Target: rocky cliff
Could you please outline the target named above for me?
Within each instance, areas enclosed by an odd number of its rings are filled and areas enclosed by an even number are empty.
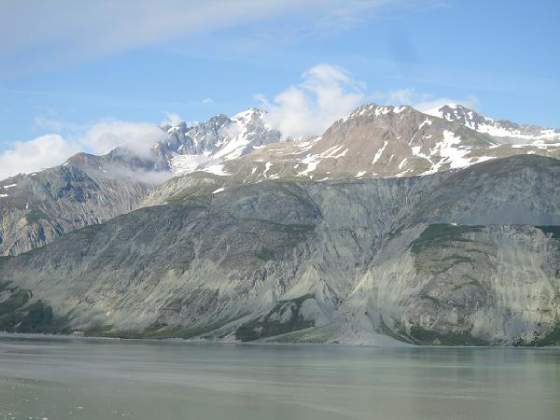
[[[321,182],[280,180],[216,188],[216,177],[197,175],[187,187],[172,188],[173,196],[112,220],[72,232],[42,248],[17,256],[0,259],[1,300],[0,327],[10,331],[82,332],[97,335],[133,337],[192,337],[247,341],[258,340],[363,343],[384,343],[391,340],[423,344],[559,344],[560,317],[560,233],[554,225],[560,221],[559,160],[534,156],[520,156],[477,164],[466,169],[421,177],[360,180],[354,178]]]
[[[151,169],[143,169],[137,161],[125,163],[121,152],[116,151],[103,157],[81,154],[75,156],[63,165],[28,175],[19,175],[0,182],[0,255],[15,255],[44,245],[70,231],[86,226],[100,223],[137,208],[141,201],[153,188],[155,182],[161,183],[164,179]]]

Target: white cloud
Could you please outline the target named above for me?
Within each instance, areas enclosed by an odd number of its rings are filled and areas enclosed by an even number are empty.
[[[365,97],[363,84],[355,81],[343,69],[327,64],[320,64],[310,69],[304,73],[302,83],[290,87],[280,93],[270,102],[261,95],[256,96],[268,111],[267,119],[270,125],[279,130],[287,137],[299,137],[320,134],[336,120],[346,115],[364,101]]]
[[[386,92],[379,92],[372,95],[367,94],[364,84],[353,79],[344,69],[328,64],[320,64],[310,69],[303,74],[303,80],[300,84],[291,86],[278,94],[270,101],[262,95],[256,95],[256,99],[260,101],[263,107],[269,111],[266,117],[270,125],[279,130],[287,137],[299,137],[322,134],[333,122],[342,117],[346,116],[359,105],[371,100],[389,105],[409,105],[423,112],[427,112],[446,104],[461,104],[470,108],[476,109],[478,105],[477,97],[471,96],[460,98],[438,97],[431,94],[420,93],[413,89],[407,88]]]
[[[214,100],[212,98],[208,97],[206,98],[205,98],[200,102],[203,104],[213,104],[214,102]]]
[[[171,112],[167,112],[166,115],[165,119],[161,122],[161,125],[166,125],[175,126],[180,124],[180,123],[184,121],[179,114]]]
[[[309,28],[322,22],[325,27],[332,27],[334,22],[343,22],[346,27],[358,17],[387,4],[404,3],[404,0],[179,0],[100,0],[92,1],[58,0],[52,3],[42,0],[0,1],[0,30],[1,72],[17,76],[16,70],[28,69],[32,63],[38,68],[148,46],[198,33],[205,33],[255,22],[262,22],[278,16],[305,16],[302,20],[294,19],[303,28]]]
[[[97,154],[104,154],[109,152],[117,146],[121,146],[125,147],[141,156],[146,156],[153,145],[157,142],[165,138],[165,133],[158,127],[152,124],[144,123],[135,123],[129,122],[116,121],[112,122],[104,122],[98,123],[91,127],[79,141],[84,147],[87,150]]]
[[[86,152],[98,154],[104,154],[119,146],[125,147],[141,156],[146,156],[153,145],[165,137],[165,133],[157,126],[152,124],[117,121],[95,123],[81,133],[66,138],[58,134],[50,134],[41,136],[29,141],[13,143],[10,149],[0,153],[0,180],[21,173],[30,173],[61,164],[74,154],[80,152]]]
[[[29,173],[55,166],[63,162],[73,154],[79,151],[79,147],[75,144],[66,140],[58,135],[45,135],[27,142],[19,142],[14,144],[11,149],[0,153],[0,180],[21,173]]]

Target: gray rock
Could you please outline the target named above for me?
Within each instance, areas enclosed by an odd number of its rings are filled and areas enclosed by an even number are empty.
[[[271,181],[214,191],[213,176],[196,195],[176,196],[171,203],[140,209],[106,222],[75,231],[44,247],[19,256],[0,259],[0,282],[14,292],[31,294],[27,301],[0,317],[0,325],[11,331],[41,330],[62,332],[83,331],[87,334],[129,337],[172,337],[247,340],[383,344],[392,339],[417,344],[557,344],[560,315],[560,232],[557,227],[533,226],[544,220],[558,221],[560,200],[555,182],[560,174],[560,161],[531,155],[487,162],[461,171],[416,178],[314,182]],[[36,324],[10,322],[25,317],[34,303],[42,308]],[[504,214],[503,224],[494,225],[498,214]],[[487,220],[483,209],[490,209]],[[531,196],[533,200],[520,207]]]
[[[165,178],[159,177],[156,172],[147,172],[136,166],[126,165],[120,160],[115,160],[112,154],[102,157],[81,154],[73,157],[64,165],[29,175],[20,175],[0,182],[0,188],[4,193],[0,198],[0,255],[15,255],[46,244],[72,230],[93,224],[97,224],[137,208],[141,201],[153,187],[153,181],[160,182]]]

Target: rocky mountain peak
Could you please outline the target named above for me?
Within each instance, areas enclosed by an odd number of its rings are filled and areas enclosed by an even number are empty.
[[[560,129],[550,129],[532,125],[515,123],[507,120],[498,120],[484,116],[474,110],[459,104],[449,104],[427,111],[427,114],[453,122],[459,123],[471,129],[483,134],[487,134],[497,139],[501,144],[527,144],[538,142],[544,145],[548,143],[556,143],[560,142]]]
[[[282,133],[271,128],[265,121],[265,111],[254,108],[250,108],[231,117],[220,115],[211,118],[207,121],[191,126],[184,124],[166,128],[170,138],[160,145],[160,152],[166,156],[173,173],[178,174],[188,173],[197,170],[204,170],[210,167],[212,171],[221,173],[222,162],[238,158],[251,152],[257,147],[280,141]]]
[[[343,123],[349,120],[361,119],[382,118],[389,116],[389,117],[393,117],[406,111],[414,110],[409,106],[388,106],[380,105],[373,103],[361,105],[357,108],[347,117],[338,121]]]
[[[232,120],[243,121],[247,123],[256,121],[263,120],[267,113],[266,111],[255,107],[250,108],[236,114],[231,118]]]
[[[448,170],[455,170],[488,160],[521,154],[536,154],[555,157],[560,150],[550,144],[542,145],[538,140],[513,143],[508,138],[496,137],[488,133],[490,124],[501,124],[505,128],[505,123],[490,119],[462,105],[452,104],[438,108],[437,113],[427,114],[408,106],[387,106],[375,104],[367,104],[359,107],[346,117],[338,120],[319,136],[303,140],[276,143],[253,151],[245,157],[228,161],[219,175],[230,174],[233,178],[247,182],[256,182],[266,179],[277,179],[297,177],[325,180],[347,177],[360,178],[379,178],[420,176]]]

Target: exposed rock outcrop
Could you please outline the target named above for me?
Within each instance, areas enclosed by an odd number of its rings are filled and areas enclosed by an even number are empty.
[[[538,226],[560,218],[560,198],[556,182],[560,173],[560,161],[530,155],[483,163],[461,171],[416,178],[314,182],[276,181],[229,187],[217,192],[211,176],[206,190],[195,188],[162,205],[140,209],[104,223],[70,233],[43,248],[0,260],[0,282],[12,291],[31,294],[27,301],[0,317],[6,329],[17,332],[37,328],[21,322],[31,305],[39,303],[53,314],[45,317],[41,329],[62,332],[80,330],[88,334],[131,337],[202,337],[220,339],[368,343],[383,343],[390,339],[419,344],[557,344],[560,318],[560,244],[558,227]]]

